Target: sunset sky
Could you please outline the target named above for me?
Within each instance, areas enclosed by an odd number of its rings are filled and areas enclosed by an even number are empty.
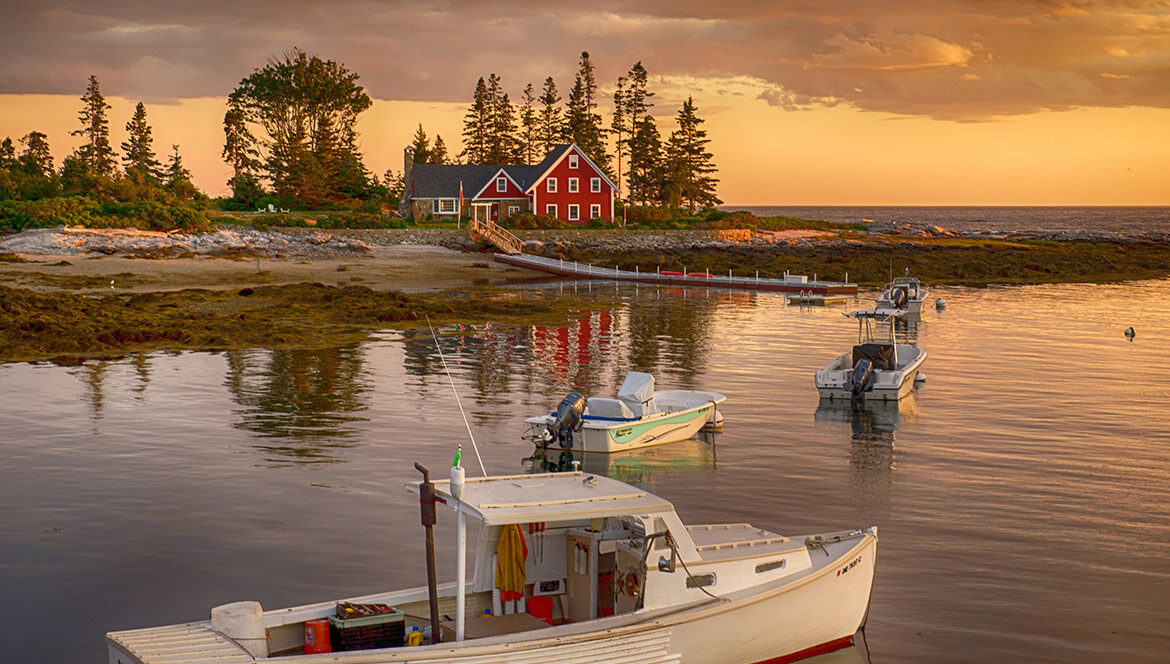
[[[358,122],[367,165],[376,173],[402,168],[402,151],[419,123],[458,150],[462,119],[478,77],[496,72],[515,102],[528,81],[538,87],[550,74],[567,98],[581,50],[591,52],[603,100],[610,101],[616,79],[640,59],[648,70],[660,129],[668,135],[682,100],[693,94],[719,168],[719,196],[730,205],[931,205],[1170,204],[1170,3],[1165,0],[938,0],[932,3],[876,0],[704,2],[688,0],[583,3],[499,1],[395,2],[386,1],[178,2],[107,0],[98,3],[8,0],[0,24],[0,136],[16,139],[34,130],[46,132],[57,164],[76,144],[77,114],[89,74],[97,75],[109,102],[112,143],[121,143],[135,103],[144,101],[160,155],[176,142],[198,185],[213,196],[227,193],[228,169],[219,158],[225,97],[252,70],[294,47],[342,63],[358,75],[375,104]]]

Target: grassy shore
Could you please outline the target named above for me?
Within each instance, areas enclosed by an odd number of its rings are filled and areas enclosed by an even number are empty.
[[[899,276],[906,269],[929,284],[979,286],[995,284],[1074,283],[1103,283],[1167,277],[1170,273],[1170,244],[1154,243],[1016,241],[951,238],[902,240],[886,237],[880,240],[799,244],[711,246],[625,250],[605,248],[584,249],[572,248],[564,253],[565,259],[646,271],[656,269],[702,271],[723,274],[753,275],[758,269],[760,277],[780,277],[785,271],[835,280],[846,278],[867,287],[886,283],[891,273]]]
[[[130,352],[165,349],[220,350],[234,348],[322,347],[363,340],[376,329],[424,326],[427,316],[434,325],[488,321],[530,324],[534,322],[562,323],[570,312],[588,305],[571,299],[551,301],[520,299],[520,293],[482,290],[456,295],[403,293],[372,290],[363,286],[338,287],[306,283],[248,288],[235,291],[201,289],[95,296],[61,292],[44,292],[0,286],[0,361],[27,361],[121,355]]]

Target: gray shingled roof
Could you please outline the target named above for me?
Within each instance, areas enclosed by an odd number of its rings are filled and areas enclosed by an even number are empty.
[[[478,193],[501,168],[520,186],[521,190],[525,190],[570,146],[566,145],[557,145],[538,165],[450,165],[414,164],[412,169],[413,191],[410,195],[415,198],[458,198],[462,182],[464,198],[470,198]]]

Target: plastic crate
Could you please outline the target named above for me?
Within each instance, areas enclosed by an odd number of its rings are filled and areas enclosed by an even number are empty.
[[[348,619],[343,619],[333,616],[329,617],[331,643],[333,651],[359,650],[403,646],[405,625],[403,612],[394,611],[386,614]]]

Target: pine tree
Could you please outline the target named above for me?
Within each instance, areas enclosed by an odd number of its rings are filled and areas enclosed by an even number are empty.
[[[414,136],[412,145],[414,162],[424,164],[431,163],[431,150],[429,140],[423,128],[421,122]]]
[[[19,140],[25,148],[18,160],[26,174],[36,177],[47,177],[54,174],[54,165],[46,134],[34,130]]]
[[[519,162],[520,142],[517,137],[517,128],[515,111],[507,93],[501,93],[494,105],[495,109],[492,128],[492,141],[487,162],[494,164],[509,164]]]
[[[619,102],[615,93],[615,104],[620,111],[622,118],[621,126],[626,129],[625,147],[629,158],[629,179],[637,178],[643,183],[652,181],[661,174],[652,171],[656,171],[656,162],[660,159],[660,155],[639,153],[634,144],[635,134],[653,106],[648,99],[655,94],[646,90],[648,75],[640,60],[631,69],[625,78],[626,86]],[[649,137],[638,143],[639,148],[650,145]],[[623,142],[620,136],[618,141],[619,161]],[[658,141],[656,127],[654,127],[654,141]],[[619,111],[615,109],[615,125]],[[628,187],[632,193],[633,188],[632,184]]]
[[[461,155],[468,164],[480,164],[485,163],[488,147],[490,124],[490,112],[486,81],[481,77],[478,81],[474,92],[472,104],[465,116],[463,133],[464,147]]]
[[[0,143],[0,170],[13,170],[18,164],[15,153],[15,148],[11,137],[6,137]]]
[[[617,160],[616,182],[618,186],[618,197],[621,199],[623,170],[623,158],[628,155],[628,142],[630,133],[627,126],[626,105],[626,77],[619,77],[617,83],[613,97],[614,111],[611,123],[611,132],[615,138],[615,153]]]
[[[229,105],[229,110],[225,113],[224,122],[225,143],[222,152],[222,158],[233,168],[233,174],[227,183],[232,188],[233,198],[237,205],[252,207],[264,193],[258,175],[261,166],[255,138],[247,127],[244,110],[235,105]]]
[[[172,153],[164,170],[165,188],[182,201],[193,200],[198,194],[198,190],[191,181],[191,173],[183,166],[178,145],[172,145]]]
[[[635,127],[632,135],[629,140],[631,159],[628,183],[628,200],[641,204],[659,204],[663,202],[662,189],[664,177],[664,168],[661,139],[653,116],[646,115]]]
[[[606,131],[603,127],[601,116],[593,111],[597,108],[596,94],[597,90],[593,67],[588,52],[582,52],[578,71],[568,102],[567,132],[569,140],[575,143],[600,167],[608,174],[610,158],[605,148],[604,141]]]
[[[565,129],[564,120],[561,109],[557,105],[561,100],[556,88],[554,80],[551,76],[546,78],[540,99],[541,107],[538,113],[538,122],[537,139],[541,158],[553,149],[554,147],[565,142]]]
[[[520,132],[519,136],[520,150],[520,158],[523,164],[533,164],[539,156],[544,156],[539,153],[539,129],[538,116],[535,104],[537,100],[533,86],[530,82],[524,90],[523,101],[520,112]]]
[[[127,140],[120,145],[123,152],[123,167],[127,175],[135,176],[153,181],[157,181],[160,175],[162,164],[157,160],[152,144],[153,140],[151,127],[146,123],[146,110],[143,103],[139,102],[131,119],[126,125],[128,136]]]
[[[713,155],[706,150],[706,144],[710,142],[706,137],[706,132],[698,127],[705,121],[697,116],[692,97],[688,97],[676,117],[679,128],[672,132],[667,150],[668,173],[667,178],[667,195],[672,206],[680,207],[684,205],[692,212],[697,208],[717,205],[721,202],[715,194],[715,186],[718,180],[710,175],[717,170],[712,162]]]
[[[96,76],[91,74],[86,92],[81,98],[83,106],[79,113],[82,129],[72,131],[71,135],[83,137],[83,143],[76,151],[77,156],[98,175],[113,175],[116,167],[114,153],[109,143],[109,130],[106,112],[110,108],[100,91],[100,86]]]
[[[445,143],[440,135],[436,135],[435,142],[430,152],[430,158],[428,163],[441,165],[447,163],[449,159]]]

